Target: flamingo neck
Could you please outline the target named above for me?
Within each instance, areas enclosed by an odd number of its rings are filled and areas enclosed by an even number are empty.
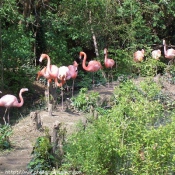
[[[166,44],[165,42],[164,47],[164,51],[165,57],[167,55]]]
[[[51,64],[50,57],[47,55],[45,55],[45,57],[47,60],[47,67],[46,71],[48,71],[49,75],[51,73],[50,64]]]
[[[24,103],[24,101],[22,95],[22,91],[20,91],[19,96],[20,102],[16,104],[16,107],[21,107]]]
[[[87,70],[88,72],[88,69],[86,65],[86,63],[87,55],[83,52],[81,52],[81,57],[83,55],[84,56],[82,65],[83,69]]]
[[[107,61],[108,53],[107,49],[106,51],[105,56],[105,63]]]

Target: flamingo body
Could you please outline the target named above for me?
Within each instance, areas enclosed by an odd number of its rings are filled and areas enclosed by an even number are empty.
[[[134,60],[135,62],[139,62],[143,61],[144,55],[144,49],[140,50],[142,51],[137,51],[133,54]]]
[[[48,86],[50,86],[50,84],[53,78],[54,81],[55,80],[56,85],[57,83],[57,78],[52,77],[54,76],[46,75],[46,69],[48,68],[44,67],[42,70],[37,73],[37,80],[38,82],[39,78],[43,76],[44,77],[47,79]],[[51,64],[51,66],[52,66],[52,65]]]
[[[161,50],[159,49],[157,50],[153,50],[152,53],[152,58],[156,59],[156,61],[157,59],[158,61],[161,56]]]
[[[61,84],[58,86],[63,86],[65,84],[67,77],[69,73],[69,70],[67,66],[63,66],[59,67],[58,79],[61,80]]]
[[[66,80],[68,80],[72,78],[73,79],[72,88],[72,98],[73,96],[74,86],[74,82],[78,74],[78,64],[75,60],[73,64],[74,65],[69,65],[68,68],[69,70]]]
[[[113,59],[107,58],[108,56],[108,51],[106,47],[104,50],[105,59],[104,62],[106,68],[112,68],[114,66],[115,62]]]
[[[46,69],[42,70],[41,71],[42,75],[47,79],[54,79],[57,86],[59,86],[58,80],[57,79],[59,71],[59,68],[55,65],[49,65],[51,64],[50,57],[46,54],[41,54],[39,61],[41,62],[44,60],[42,59],[47,59],[47,65]]]
[[[165,58],[170,59],[174,59],[175,57],[175,50],[171,48],[172,49],[166,49],[166,44],[165,40],[163,40],[164,50],[164,52]]]
[[[5,119],[5,115],[8,109],[12,107],[21,107],[24,103],[24,101],[22,95],[23,91],[24,92],[29,90],[26,88],[22,88],[19,93],[20,103],[18,100],[14,95],[9,94],[5,95],[0,98],[0,106],[6,107],[6,110],[3,118],[5,123],[6,123]],[[8,123],[9,121],[9,113],[8,115]]]
[[[96,72],[102,68],[102,66],[100,62],[95,60],[90,61],[88,64],[88,66],[86,66],[86,62],[87,56],[85,52],[80,52],[79,57],[81,60],[83,55],[84,56],[82,65],[83,69],[89,72]]]
[[[76,61],[75,60],[73,65],[69,65],[68,67],[69,71],[67,78],[67,80],[72,79],[70,78],[75,79],[76,79],[76,78],[78,74],[78,65]]]
[[[108,68],[113,69],[111,68],[115,65],[115,61],[112,59],[108,58],[108,51],[106,47],[104,50],[105,59],[104,62],[106,68]],[[108,74],[108,88],[109,86],[109,72]],[[111,71],[112,83],[113,81],[113,76]]]

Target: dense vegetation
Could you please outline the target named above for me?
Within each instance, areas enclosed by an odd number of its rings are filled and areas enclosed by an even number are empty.
[[[13,0],[9,1],[1,1],[0,6],[0,43],[1,77],[0,86],[2,90],[5,89],[17,93],[22,86],[26,86],[30,87],[30,83],[35,79],[37,72],[40,68],[38,60],[41,53],[48,53],[52,60],[52,63],[59,66],[72,64],[78,57],[78,53],[82,50],[87,52],[88,58],[96,57],[103,63],[104,58],[103,53],[104,47],[108,47],[110,56],[118,62],[118,69],[113,73],[129,73],[133,70],[129,68],[133,65],[132,58],[133,53],[136,49],[140,49],[144,48],[146,52],[146,58],[149,58],[151,50],[157,48],[162,49],[162,38],[166,39],[167,43],[174,44],[174,23],[175,13],[174,15],[175,2],[163,0],[152,1],[148,0],[144,2],[140,1],[129,1],[131,0],[122,1],[108,0],[110,1],[100,0],[93,1],[91,0],[83,0],[79,1],[69,0],[36,0],[32,1],[28,0]],[[79,79],[83,78],[80,73]],[[163,56],[161,61],[165,62]],[[81,64],[79,68],[81,71]]]
[[[127,0],[123,1],[109,0],[83,0],[79,1],[73,0],[12,0],[10,1],[0,1],[0,85],[2,91],[16,93],[23,87],[31,89],[26,96],[30,105],[34,103],[34,95],[35,90],[32,85],[36,77],[37,71],[46,64],[40,65],[38,61],[41,53],[46,53],[51,57],[52,63],[58,66],[72,64],[75,59],[79,62],[79,73],[77,78],[76,85],[79,89],[82,88],[76,98],[72,99],[74,107],[84,112],[90,112],[91,107],[95,108],[99,114],[98,119],[88,118],[89,122],[86,128],[80,126],[78,132],[74,134],[68,139],[64,146],[65,154],[61,162],[61,166],[57,168],[61,171],[77,171],[87,174],[156,174],[171,174],[175,173],[175,159],[174,155],[175,147],[173,136],[175,132],[174,109],[174,104],[170,97],[161,92],[161,88],[150,79],[144,81],[138,86],[128,79],[137,76],[151,77],[159,73],[163,75],[169,73],[168,82],[175,83],[174,77],[175,71],[174,65],[168,66],[163,54],[158,62],[150,57],[152,49],[161,49],[163,53],[163,49],[162,41],[164,38],[169,45],[174,44],[175,38],[174,34],[175,27],[173,22],[175,21],[175,2],[167,0],[149,0],[145,1]],[[104,63],[104,58],[103,51],[104,47],[108,47],[109,53],[109,57],[113,58],[117,63],[117,69],[113,69],[114,80],[120,81],[120,86],[115,88],[114,94],[112,98],[113,103],[109,109],[97,105],[98,94],[94,93],[88,95],[86,88],[90,88],[91,82],[91,74],[82,70],[81,62],[78,59],[79,52],[83,50],[87,53],[88,59],[95,58]],[[42,137],[37,140],[33,158],[29,166],[29,170],[51,170],[54,163],[48,138]],[[11,132],[8,127],[3,127],[1,134],[1,148],[6,148],[10,147],[9,136]],[[145,60],[141,63],[133,63],[133,54],[136,50],[145,48]],[[96,75],[96,83],[105,84],[104,74],[108,71],[103,68],[103,75],[100,70]],[[43,98],[40,93],[40,98]]]

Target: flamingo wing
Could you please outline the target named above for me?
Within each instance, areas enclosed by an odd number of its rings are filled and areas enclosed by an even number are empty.
[[[173,59],[175,56],[175,50],[173,49],[168,49],[166,55],[167,58]]]
[[[18,99],[13,95],[8,94],[4,96],[0,99],[0,106],[9,107],[15,107],[16,105],[17,102],[18,104]]]
[[[88,64],[88,71],[93,72],[95,72],[102,68],[101,64],[100,63],[100,62],[93,60],[95,61],[90,61]]]
[[[115,62],[113,59],[107,59],[105,63],[105,67],[108,68],[112,68],[114,66]]]

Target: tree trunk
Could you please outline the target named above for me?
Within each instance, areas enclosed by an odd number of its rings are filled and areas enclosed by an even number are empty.
[[[91,29],[92,36],[95,50],[96,57],[100,57],[99,56],[98,46],[95,33],[92,26],[92,20],[91,11],[89,11],[89,18]]]

